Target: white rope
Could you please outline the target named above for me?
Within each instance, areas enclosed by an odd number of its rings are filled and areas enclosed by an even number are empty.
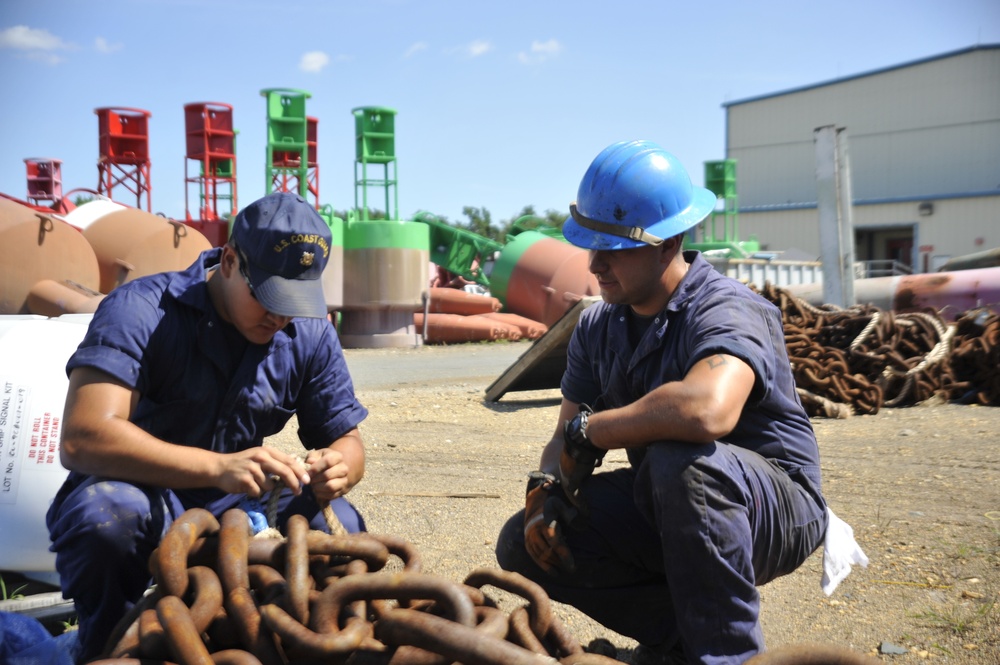
[[[849,347],[850,350],[854,351],[868,336],[875,328],[881,319],[882,311],[876,311],[872,316],[870,320],[866,326],[852,342]]]
[[[268,527],[254,537],[273,538],[275,533],[281,536],[276,527],[277,523],[278,503],[281,491],[286,485],[276,476],[272,476],[275,485],[269,496],[266,508],[266,516]],[[347,531],[338,518],[331,505],[328,501],[323,508],[323,515],[331,535],[348,535]],[[305,463],[305,459],[303,455],[300,459]],[[310,465],[305,465],[307,472]]]

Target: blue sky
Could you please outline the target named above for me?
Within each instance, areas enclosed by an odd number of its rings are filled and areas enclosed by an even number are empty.
[[[837,2],[694,2],[619,0],[353,0],[208,0],[0,0],[0,192],[25,197],[25,157],[62,159],[63,190],[97,187],[98,134],[95,107],[131,107],[150,111],[152,210],[177,218],[185,216],[183,105],[194,101],[232,104],[238,136],[239,198],[242,206],[265,193],[265,88],[295,88],[311,92],[306,112],[319,120],[320,201],[341,210],[354,205],[354,107],[377,106],[395,108],[399,212],[404,219],[421,209],[461,221],[463,206],[487,207],[495,221],[512,218],[525,205],[565,211],[591,158],[613,141],[637,138],[654,140],[682,159],[697,185],[703,182],[703,162],[724,158],[724,103],[848,76],[981,44],[1000,44],[1000,3],[996,0],[841,0]],[[122,202],[135,204],[123,191]]]

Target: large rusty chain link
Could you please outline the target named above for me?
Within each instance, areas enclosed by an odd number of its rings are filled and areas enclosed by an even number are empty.
[[[396,537],[373,534],[332,535],[310,529],[307,518],[292,515],[281,538],[254,538],[247,514],[239,508],[227,511],[219,521],[205,509],[189,509],[175,521],[149,560],[156,586],[118,624],[98,664],[175,663],[182,665],[292,665],[310,663],[402,665],[543,665],[612,665],[621,661],[596,653],[587,653],[553,614],[551,602],[541,587],[518,574],[492,569],[476,569],[461,583],[422,572],[420,555],[409,543]],[[498,588],[526,601],[506,616],[485,588]]]
[[[1000,317],[987,311],[970,311],[953,324],[947,323],[936,311],[887,312],[870,305],[841,308],[830,305],[816,307],[768,283],[759,293],[781,309],[786,347],[799,393],[810,416],[841,417],[852,414],[874,414],[884,407],[908,406],[929,400],[976,402],[985,405],[1000,405],[1000,346]]]
[[[954,382],[952,386],[952,399],[967,403],[977,403],[981,405],[1000,405],[1000,315],[991,313],[985,310],[980,310],[967,313],[957,321],[951,361]]]

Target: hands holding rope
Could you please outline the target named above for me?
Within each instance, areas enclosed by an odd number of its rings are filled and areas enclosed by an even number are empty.
[[[288,454],[274,448],[263,446],[220,457],[221,466],[218,487],[229,493],[259,497],[280,485],[286,486],[296,495],[300,494],[304,486],[310,486],[321,506],[347,493],[350,488],[349,468],[342,452],[329,448],[309,451],[304,458]]]

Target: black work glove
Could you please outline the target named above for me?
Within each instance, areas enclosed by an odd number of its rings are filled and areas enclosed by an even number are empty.
[[[568,499],[585,517],[589,513],[580,491],[583,481],[591,475],[596,467],[600,466],[607,452],[591,443],[587,437],[587,428],[589,416],[595,412],[587,405],[581,403],[579,412],[571,419],[565,423],[563,434],[564,443],[559,464],[559,478],[563,491]]]
[[[563,536],[562,530],[563,524],[569,524],[575,519],[578,513],[566,500],[558,482],[553,475],[537,471],[529,475],[526,495],[524,525],[524,536],[526,550],[539,567],[549,574],[560,572],[571,573],[575,571],[575,562]]]

